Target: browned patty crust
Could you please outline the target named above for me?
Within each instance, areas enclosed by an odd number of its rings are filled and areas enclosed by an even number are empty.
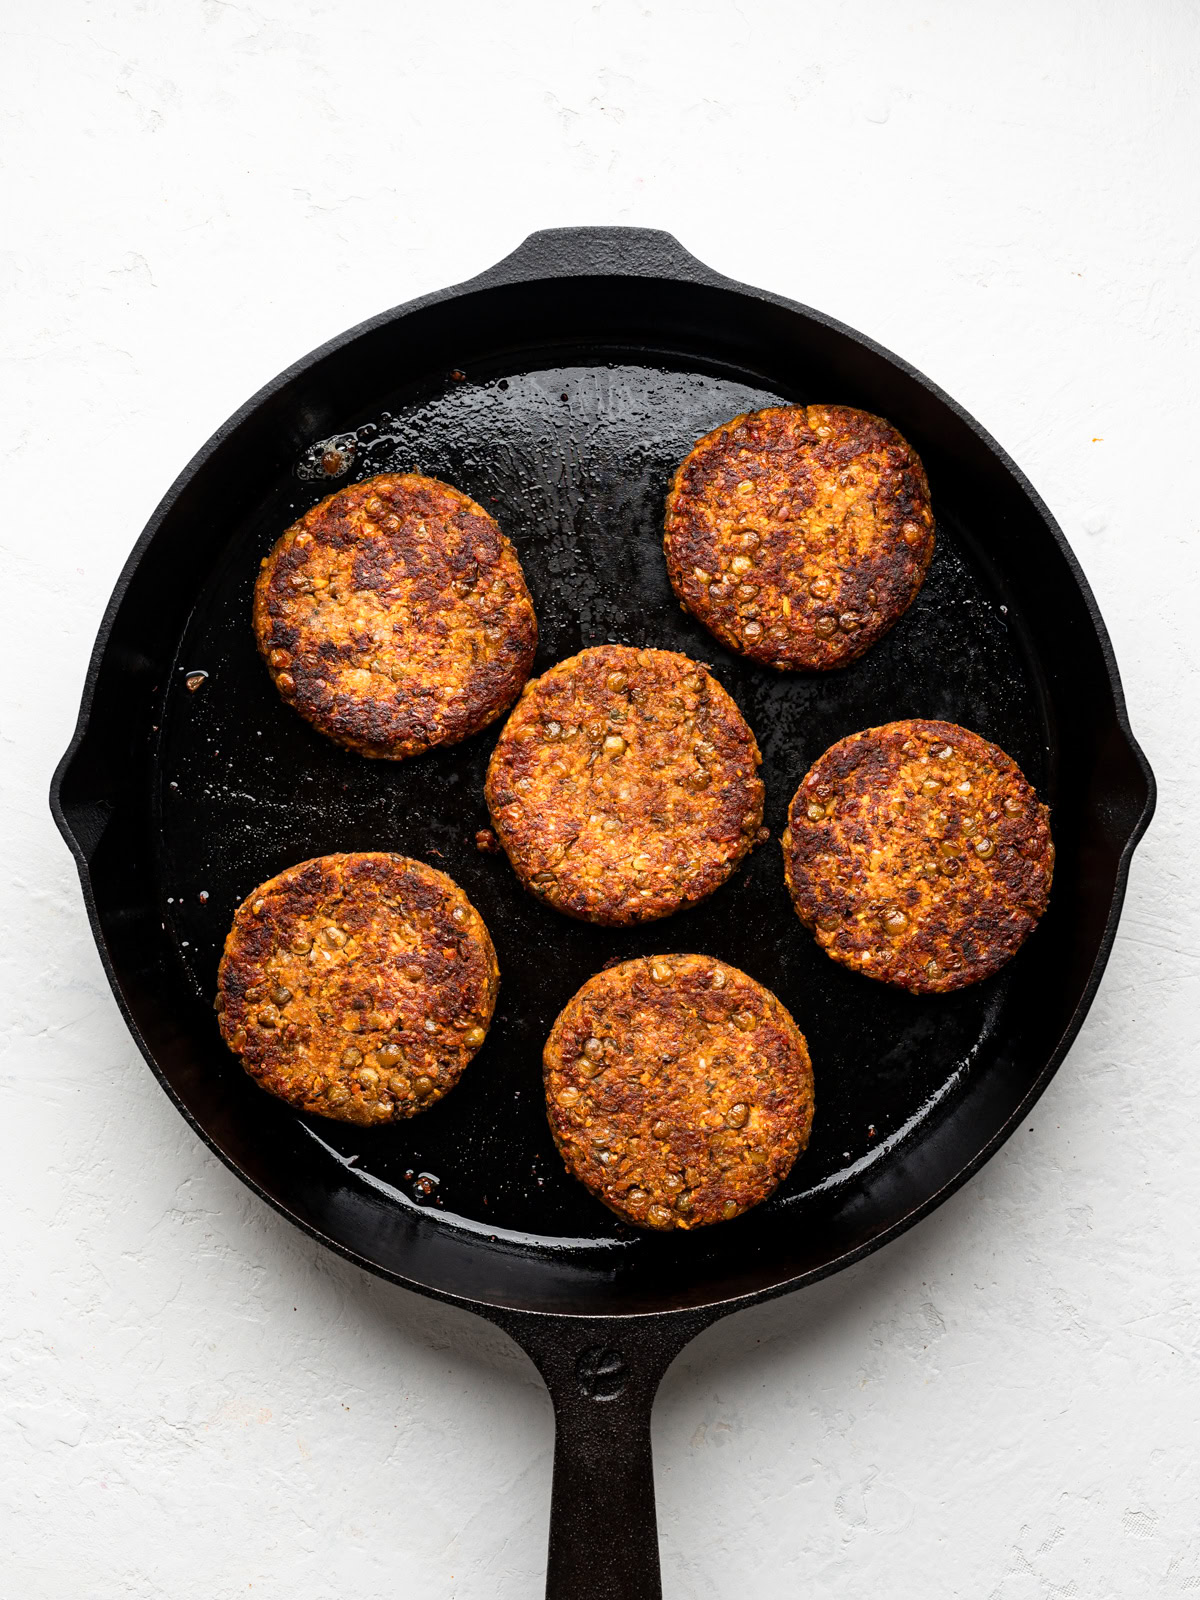
[[[670,580],[683,605],[728,647],[777,669],[827,669],[855,660],[890,629],[918,594],[934,548],[934,522],[925,472],[916,454],[896,430],[881,418],[847,406],[814,405],[770,408],[735,418],[699,440],[678,468],[667,496],[664,545]]]
[[[574,995],[555,1022],[543,1054],[549,1125],[569,1172],[627,1222],[652,1229],[690,1228],[733,1218],[767,1197],[785,1177],[808,1141],[813,1117],[813,1076],[806,1042],[789,1013],[773,994],[744,973],[712,957],[684,954],[635,959],[596,974]]]
[[[813,764],[792,801],[783,842],[786,877],[798,913],[828,955],[847,966],[915,993],[946,993],[991,975],[1012,957],[1047,908],[1055,857],[1047,810],[1010,756],[978,735],[951,723],[910,719],[863,731],[837,742]]]
[[[380,475],[340,490],[317,504],[284,533],[264,562],[256,584],[253,619],[257,642],[279,691],[315,728],[365,756],[400,759],[437,745],[456,743],[496,719],[516,698],[531,669],[537,637],[533,607],[514,547],[489,514],[465,494],[435,479],[412,473]]]
[[[565,660],[528,685],[501,734],[489,764],[485,794],[497,834],[519,877],[535,894],[568,915],[607,925],[631,924],[665,916],[710,894],[725,881],[755,843],[762,820],[763,786],[757,774],[761,759],[755,737],[732,699],[704,666],[679,653],[602,645]]]
[[[486,1038],[500,981],[495,953],[483,920],[457,885],[444,873],[401,855],[372,852],[323,856],[291,867],[257,888],[237,909],[220,964],[216,1004],[223,1038],[259,1085],[303,1110],[358,1124],[379,1124],[412,1116],[437,1102],[453,1087]]]

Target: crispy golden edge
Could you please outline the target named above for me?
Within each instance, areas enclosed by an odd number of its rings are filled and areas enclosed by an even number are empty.
[[[664,548],[670,581],[683,606],[729,648],[779,670],[824,670],[853,662],[890,629],[916,597],[932,557],[935,535],[927,481],[921,462],[901,435],[882,418],[845,406],[772,407],[738,416],[699,440],[675,472],[665,505]]]
[[[452,878],[423,863],[384,851],[328,855],[299,863],[263,883],[237,908],[219,966],[216,1004],[222,1037],[258,1084],[301,1110],[369,1126],[407,1118],[434,1104],[452,1089],[483,1043],[493,1014],[500,976],[495,953],[484,921]]]
[[[616,1214],[634,1226],[658,1230],[689,1229],[731,1219],[764,1200],[786,1176],[810,1137],[814,1106],[812,1068],[805,1039],[780,1000],[746,974],[712,957],[686,954],[639,958],[597,973],[569,1001],[552,1028],[544,1050],[544,1078],[549,1126],[568,1171]]]
[[[762,759],[754,735],[732,698],[702,664],[675,652],[602,645],[559,663],[527,686],[499,738],[489,764],[485,793],[496,833],[522,883],[562,913],[607,925],[624,925],[661,918],[710,894],[726,881],[756,842],[762,822],[763,786],[757,774]]]
[[[1048,813],[1012,758],[974,732],[946,722],[912,719],[865,730],[836,743],[811,767],[794,796],[782,844],[787,882],[798,914],[827,954],[846,966],[915,994],[946,993],[993,975],[1015,954],[1047,908],[1055,858]]]
[[[532,667],[537,638],[536,618],[515,547],[487,511],[456,488],[421,474],[381,474],[327,496],[284,532],[261,566],[255,586],[253,624],[258,646],[279,693],[318,730],[365,757],[400,760],[432,747],[461,741],[500,716],[514,702]],[[369,630],[370,614],[355,598],[363,593],[394,595],[403,589],[421,617],[381,646]],[[325,578],[325,593],[341,592],[341,600],[329,627],[314,629],[304,617],[314,581]],[[438,656],[458,634],[470,636],[471,666],[439,664]],[[353,672],[357,686],[330,684],[330,677]],[[499,582],[504,590],[489,603],[487,586]],[[420,534],[427,522],[437,526],[437,538]],[[340,645],[330,634],[337,627],[349,635]]]

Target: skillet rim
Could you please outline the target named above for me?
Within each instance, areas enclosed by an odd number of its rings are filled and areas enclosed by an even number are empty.
[[[76,862],[89,922],[108,982],[133,1040],[178,1112],[235,1176],[289,1222],[357,1266],[412,1291],[498,1320],[661,1325],[665,1319],[703,1323],[831,1276],[899,1237],[968,1182],[1007,1140],[1040,1097],[1076,1039],[1103,977],[1123,906],[1133,852],[1149,825],[1155,808],[1156,783],[1147,758],[1132,733],[1114,649],[1092,590],[1072,549],[1045,502],[1004,448],[955,400],[912,365],[869,337],[798,301],[730,279],[694,257],[669,233],[652,229],[586,226],[536,231],[493,266],[472,278],[399,304],[340,333],[297,360],[258,390],[218,427],[169,485],[124,563],[105,609],[90,657],[74,734],[52,777],[49,800],[53,818]],[[426,308],[506,286],[582,277],[639,279],[699,284],[758,301],[804,318],[879,359],[916,384],[955,417],[995,459],[1029,503],[1065,563],[1094,634],[1107,679],[1115,724],[1146,792],[1137,816],[1130,827],[1116,863],[1108,914],[1085,985],[1053,1051],[1013,1113],[951,1179],[869,1239],[829,1261],[756,1289],[648,1310],[615,1308],[605,1312],[517,1308],[502,1299],[477,1298],[427,1284],[384,1266],[321,1231],[249,1175],[219,1144],[179,1097],[141,1033],[124,996],[100,921],[87,853],[68,817],[62,794],[89,730],[98,682],[119,611],[146,552],[188,487],[223,443],[283,389],[347,346]]]

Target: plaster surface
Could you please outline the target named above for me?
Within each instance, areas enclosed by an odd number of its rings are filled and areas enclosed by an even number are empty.
[[[179,467],[243,398],[301,353],[376,310],[483,269],[539,226],[616,221],[667,228],[713,266],[819,307],[899,351],[961,401],[1014,455],[1058,516],[1096,591],[1123,672],[1132,723],[1160,779],[1159,815],[1134,861],[1125,914],[1103,987],[1079,1040],[1026,1128],[943,1210],[872,1259],[809,1292],[733,1318],[690,1346],[665,1379],[654,1422],[666,1597],[889,1596],[894,1600],[1107,1600],[1200,1592],[1196,1115],[1200,866],[1193,796],[1199,774],[1196,221],[1200,170],[1200,10],[1179,0],[1022,0],[994,8],[939,0],[698,0],[687,6],[629,0],[315,4],[308,0],[45,0],[7,9],[0,92],[2,442],[5,478],[0,776],[4,790],[0,1171],[5,1291],[0,1300],[0,1595],[6,1600],[373,1600],[392,1595],[517,1600],[541,1589],[552,1439],[548,1399],[523,1355],[483,1323],[383,1284],[321,1251],[243,1189],[186,1128],[135,1053],[100,972],[71,863],[45,806],[50,772],[69,739],[95,628],[128,548]]]

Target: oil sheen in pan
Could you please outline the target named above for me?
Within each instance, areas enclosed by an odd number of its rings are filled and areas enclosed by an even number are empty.
[[[1039,683],[971,541],[970,506],[945,504],[932,482],[939,540],[928,579],[909,613],[862,661],[830,674],[779,674],[728,654],[679,607],[667,581],[661,546],[663,500],[672,470],[696,438],[739,411],[772,403],[839,399],[825,394],[780,395],[717,373],[628,364],[472,374],[431,396],[398,395],[382,414],[345,419],[337,439],[291,464],[270,516],[232,530],[228,552],[198,600],[179,649],[162,731],[161,880],[164,918],[196,990],[211,998],[222,941],[234,908],[248,888],[288,863],[333,850],[388,848],[414,855],[452,874],[484,915],[496,944],[503,981],[489,1039],[455,1092],[425,1116],[379,1132],[314,1123],[310,1131],[366,1179],[491,1234],[618,1245],[633,1233],[567,1178],[550,1140],[542,1105],[540,1050],[557,1012],[580,984],[609,959],[676,949],[707,953],[738,965],[779,994],[806,1033],[814,1062],[818,1108],[810,1148],[768,1207],[792,1209],[848,1181],[946,1104],[980,1061],[1004,1007],[1009,972],[955,995],[918,1000],[847,972],[822,956],[794,916],[784,882],[778,841],[791,793],[814,757],[848,731],[918,714],[965,723],[1010,752],[1052,806]],[[709,664],[740,705],[761,742],[770,838],[722,890],[694,910],[636,930],[608,930],[568,921],[523,893],[503,856],[479,853],[473,836],[488,823],[482,781],[497,729],[396,766],[360,759],[323,740],[280,702],[256,656],[249,620],[253,576],[283,524],[335,487],[380,471],[415,467],[459,486],[491,511],[516,542],[539,616],[538,670],[587,646],[611,641],[681,650]],[[192,691],[185,680],[198,670],[209,675]]]

